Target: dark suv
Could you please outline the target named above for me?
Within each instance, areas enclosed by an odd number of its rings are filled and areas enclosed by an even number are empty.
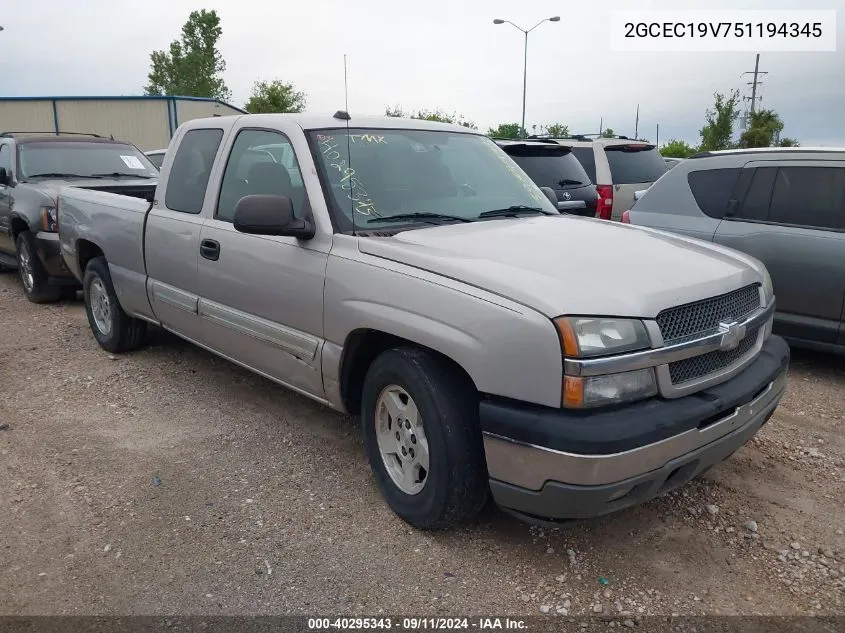
[[[18,268],[27,299],[39,303],[58,299],[65,288],[75,293],[78,283],[65,265],[60,251],[57,230],[57,195],[62,186],[74,186],[113,192],[132,192],[152,202],[158,171],[135,145],[91,135],[49,135],[34,133],[8,133],[0,133],[0,267]]]
[[[550,188],[556,192],[558,209],[562,212],[589,217],[596,217],[598,194],[588,175],[580,163],[571,152],[571,148],[552,141],[537,139],[522,139],[516,140],[494,139],[497,144],[507,153],[538,186]]]

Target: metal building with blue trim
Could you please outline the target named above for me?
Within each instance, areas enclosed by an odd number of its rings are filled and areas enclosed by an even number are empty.
[[[145,151],[167,147],[174,132],[180,124],[193,119],[246,113],[245,111],[219,100],[199,97],[165,96],[48,96],[44,97],[0,97],[0,131],[37,132],[76,132],[93,133],[131,142]]]

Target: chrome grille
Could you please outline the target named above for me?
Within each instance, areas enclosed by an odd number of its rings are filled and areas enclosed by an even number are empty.
[[[680,339],[691,338],[717,329],[720,322],[733,321],[741,319],[760,307],[759,284],[753,284],[726,294],[667,309],[658,314],[656,321],[666,344],[674,343]]]
[[[744,338],[737,347],[732,350],[726,351],[717,350],[702,355],[689,358],[669,364],[669,371],[672,384],[676,385],[696,379],[719,371],[729,366],[740,359],[754,347],[758,337],[759,328],[753,330],[749,330]]]

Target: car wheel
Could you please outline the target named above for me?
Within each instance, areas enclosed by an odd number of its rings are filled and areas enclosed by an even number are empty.
[[[470,380],[449,362],[433,353],[418,349],[402,347],[385,351],[373,362],[366,376],[362,396],[362,427],[367,455],[377,483],[388,504],[395,513],[410,524],[421,529],[441,529],[471,520],[477,516],[488,499],[489,488],[478,416],[478,395]]]
[[[138,348],[143,344],[146,328],[146,322],[129,316],[122,310],[116,295],[107,263],[104,257],[97,257],[88,262],[84,273],[83,292],[86,312],[91,330],[101,347],[112,352],[123,352]]]
[[[20,232],[16,241],[18,268],[19,274],[27,299],[35,303],[43,303],[55,301],[59,299],[61,291],[59,287],[49,285],[47,274],[37,254],[32,233],[28,230]]]

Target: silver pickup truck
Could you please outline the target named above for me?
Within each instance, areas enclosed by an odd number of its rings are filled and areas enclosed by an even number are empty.
[[[425,529],[445,527],[473,518],[491,496],[504,509],[532,521],[552,521],[597,516],[641,502],[687,482],[744,445],[771,416],[785,389],[789,350],[783,340],[770,334],[775,302],[769,277],[760,262],[727,248],[631,226],[559,214],[542,190],[491,140],[468,128],[417,120],[357,117],[339,111],[335,116],[252,115],[195,120],[180,126],[168,149],[153,203],[116,194],[67,188],[59,194],[60,245],[68,266],[82,282],[91,331],[103,348],[116,353],[142,345],[146,323],[152,323],[338,411],[360,414],[368,460],[389,507],[408,523]]]

